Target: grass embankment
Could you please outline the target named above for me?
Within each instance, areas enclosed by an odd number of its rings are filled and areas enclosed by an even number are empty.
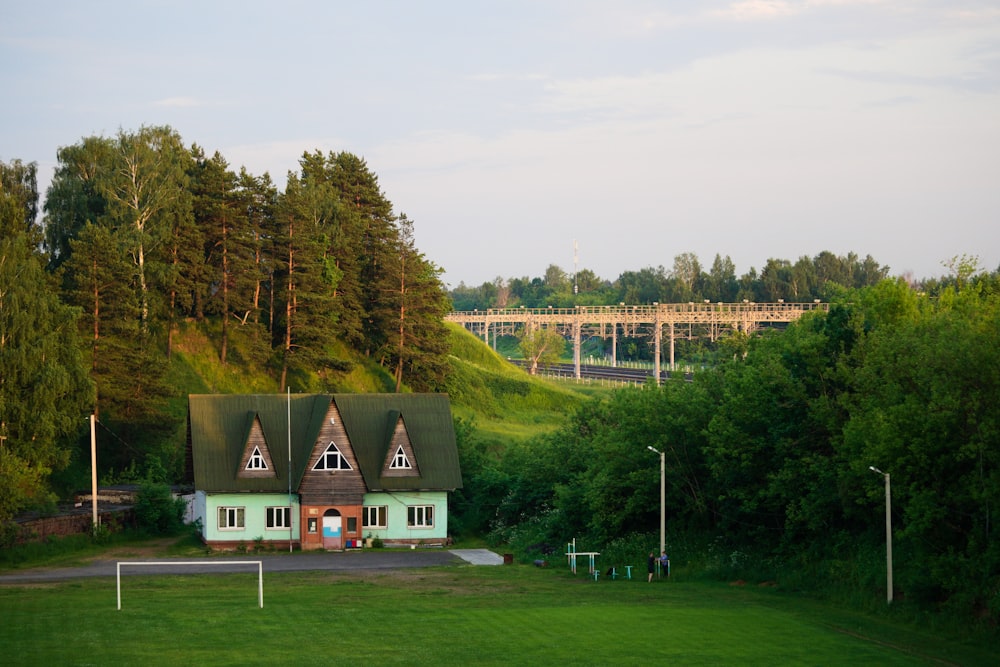
[[[113,577],[26,586],[0,586],[0,606],[5,612],[0,634],[5,664],[228,665],[275,664],[493,665],[554,664],[600,665],[661,664],[707,665],[800,664],[846,665],[995,664],[1000,656],[986,647],[950,643],[874,618],[836,610],[772,590],[702,583],[646,582],[642,573],[632,581],[571,575],[566,567],[462,566],[382,572],[313,572],[264,574],[264,609],[257,608],[257,574],[135,576],[123,577],[122,610],[117,612]]]
[[[459,325],[446,324],[450,331],[450,369],[445,386],[455,416],[473,422],[482,440],[502,445],[526,440],[559,427],[586,397],[608,393],[609,389],[568,383],[556,383],[532,377],[494,352],[478,338]],[[178,324],[168,376],[169,385],[176,388],[176,397],[170,400],[167,409],[178,425],[176,441],[183,442],[186,423],[187,395],[194,393],[274,393],[280,391],[273,371],[261,362],[246,358],[241,351],[248,346],[237,341],[230,346],[228,363],[222,364],[214,342],[221,335],[211,322]],[[392,392],[395,382],[383,367],[339,344],[329,354],[349,364],[350,370],[333,374],[336,379],[333,391],[348,393]],[[293,392],[302,383],[319,385],[316,377],[292,378]]]
[[[473,335],[459,326],[450,324],[451,336],[451,372],[447,380],[447,389],[455,416],[473,421],[479,434],[484,440],[505,443],[526,439],[559,428],[586,397],[593,394],[593,387],[578,390],[571,385],[562,385],[534,378],[508,362]]]

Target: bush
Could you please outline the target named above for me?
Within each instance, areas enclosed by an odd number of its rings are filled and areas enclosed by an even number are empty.
[[[184,527],[183,520],[185,509],[185,502],[181,499],[172,497],[169,485],[146,481],[142,484],[136,498],[134,509],[138,528],[142,531],[158,535],[174,535],[180,532]]]

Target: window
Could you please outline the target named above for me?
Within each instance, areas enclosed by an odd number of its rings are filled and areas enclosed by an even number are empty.
[[[408,506],[407,522],[409,528],[432,528],[434,524],[433,521],[433,513],[434,507],[431,505],[424,505],[420,506]]]
[[[245,526],[245,507],[218,507],[218,528],[221,530],[243,530]]]
[[[368,506],[363,508],[363,528],[385,528],[387,525],[387,506]]]
[[[353,469],[337,447],[332,441],[313,467],[313,470],[351,470]]]
[[[290,507],[266,507],[266,529],[287,529],[291,527],[290,512]]]
[[[255,447],[249,458],[245,470],[268,470],[267,464],[258,447]]]
[[[390,464],[390,469],[411,469],[412,467],[401,445],[397,450]]]

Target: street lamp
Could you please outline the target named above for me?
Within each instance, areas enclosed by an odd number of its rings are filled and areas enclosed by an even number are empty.
[[[660,554],[665,553],[665,453],[658,450],[651,446],[647,446],[647,449],[659,455],[660,459]]]
[[[874,472],[884,476],[885,490],[886,557],[887,577],[887,603],[891,604],[893,597],[892,547],[891,516],[891,502],[890,475],[880,470],[874,466],[870,466],[869,469]]]

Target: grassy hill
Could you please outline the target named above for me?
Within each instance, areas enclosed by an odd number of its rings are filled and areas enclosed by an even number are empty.
[[[472,420],[481,436],[487,440],[506,441],[524,439],[559,426],[587,396],[587,391],[572,384],[557,383],[533,377],[506,361],[475,336],[460,326],[449,323],[451,334],[451,354],[449,360],[453,369],[447,381],[447,390],[452,400],[452,409],[456,416]]]
[[[451,349],[448,361],[452,367],[445,385],[455,416],[472,422],[485,440],[500,442],[525,439],[560,426],[592,389],[535,378],[504,360],[479,339],[458,325],[449,324]],[[176,393],[168,409],[183,431],[186,421],[187,395],[193,393],[272,393],[280,391],[277,381],[264,365],[241,358],[238,345],[230,346],[230,363],[221,365],[216,341],[220,339],[217,322],[186,322],[181,324],[176,334],[168,378]],[[339,359],[349,361],[353,369],[332,381],[335,392],[362,393],[393,391],[394,381],[387,371],[345,345],[331,351]],[[320,383],[314,378],[296,378],[292,391],[298,391],[297,386],[316,386],[305,391],[319,391]],[[183,442],[184,434],[179,433],[179,442]]]

